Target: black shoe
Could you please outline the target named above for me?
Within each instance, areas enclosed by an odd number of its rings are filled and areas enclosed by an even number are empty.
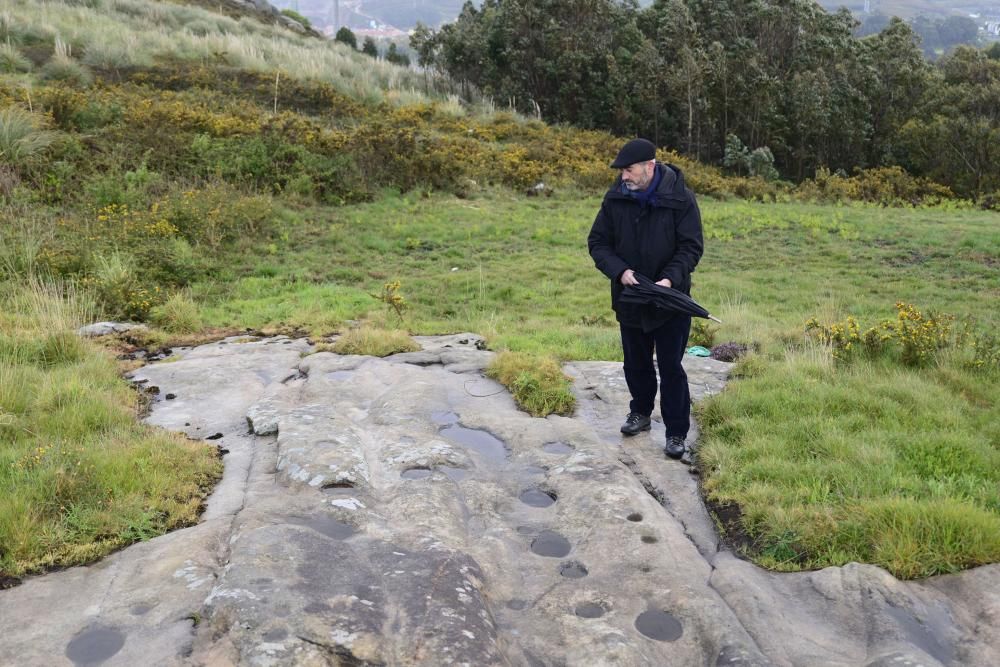
[[[666,456],[672,459],[678,460],[682,458],[686,450],[685,443],[685,438],[681,436],[667,436],[664,451]]]
[[[621,433],[628,435],[634,435],[644,431],[650,430],[651,426],[650,416],[632,412],[628,414],[627,418],[620,428]]]

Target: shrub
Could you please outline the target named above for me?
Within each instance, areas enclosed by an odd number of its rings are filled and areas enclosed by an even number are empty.
[[[896,302],[897,318],[887,319],[875,326],[870,327],[862,332],[861,326],[853,316],[848,316],[844,322],[822,325],[814,318],[806,323],[807,332],[814,332],[822,342],[832,346],[835,358],[847,360],[858,354],[876,356],[889,351],[897,351],[902,364],[913,366],[922,365],[934,358],[937,351],[952,344],[952,324],[954,317],[950,315],[925,315],[909,303]]]
[[[337,32],[335,36],[335,41],[345,44],[356,50],[357,48],[357,42],[356,35],[346,26],[342,26]]]
[[[859,170],[852,178],[840,173],[832,173],[826,168],[818,169],[815,178],[810,181],[805,181],[795,190],[801,198],[828,201],[863,201],[885,206],[934,204],[956,198],[950,189],[923,178],[914,177],[898,166]]]
[[[104,315],[109,318],[141,321],[146,319],[151,309],[162,301],[163,295],[159,286],[148,287],[141,278],[130,257],[121,253],[115,252],[108,255],[100,255],[96,259],[90,273],[81,279],[81,285],[93,293]]]
[[[725,342],[711,348],[711,358],[730,363],[735,362],[748,352],[748,346],[744,344],[735,342]]]
[[[273,207],[270,197],[259,195],[245,195],[226,183],[214,183],[198,189],[185,190],[153,204],[148,216],[149,224],[175,228],[179,234],[195,245],[203,244],[213,249],[219,248],[223,243],[245,238],[258,237],[270,229]]]
[[[689,345],[700,346],[710,348],[714,345],[716,334],[719,328],[713,326],[707,321],[700,319],[693,319],[691,327]]]
[[[350,354],[383,357],[398,353],[416,351],[420,348],[405,331],[400,330],[382,329],[366,326],[351,330],[343,335],[332,345],[331,350],[339,354]]]
[[[503,352],[494,359],[486,370],[486,374],[508,388],[519,407],[534,416],[545,416],[551,414],[571,415],[575,408],[575,398],[571,392],[571,379],[563,373],[558,362],[550,357],[544,357],[516,352]]]
[[[55,52],[51,59],[42,67],[41,74],[43,79],[51,81],[57,81],[78,87],[87,87],[93,81],[93,77],[88,68],[73,59],[70,45],[57,38],[55,42]]]

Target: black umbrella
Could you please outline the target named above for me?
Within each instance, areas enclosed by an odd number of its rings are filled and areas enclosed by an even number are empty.
[[[620,297],[621,302],[637,304],[652,304],[662,309],[681,313],[697,317],[710,319],[721,324],[721,320],[713,316],[703,307],[686,294],[679,290],[658,285],[644,275],[637,273],[632,274],[640,284],[626,286]]]

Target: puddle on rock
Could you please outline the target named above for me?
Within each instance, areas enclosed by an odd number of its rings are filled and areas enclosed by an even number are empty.
[[[342,540],[352,536],[357,530],[349,524],[339,521],[331,517],[320,516],[303,519],[292,519],[290,523],[310,528],[328,537],[338,540]]]
[[[440,430],[442,435],[474,451],[490,461],[496,463],[501,463],[509,456],[505,443],[488,431],[468,428],[455,424]]]
[[[65,650],[66,657],[78,666],[100,664],[119,652],[124,645],[125,637],[118,629],[99,626],[93,626],[84,630],[70,641]]]
[[[659,610],[647,610],[638,616],[635,622],[635,626],[638,631],[649,638],[660,641],[674,641],[682,636],[683,630],[681,623],[670,613]]]
[[[558,441],[543,444],[542,449],[545,452],[551,454],[561,454],[559,455],[569,454],[575,451],[575,448],[571,445]]]
[[[421,467],[406,469],[400,475],[402,479],[414,480],[419,479],[424,479],[431,476],[432,472],[429,468]]]
[[[571,546],[568,540],[557,532],[546,530],[540,533],[531,543],[531,551],[539,556],[560,558],[566,556],[571,550]]]
[[[455,413],[451,411],[435,411],[430,414],[432,423],[439,425],[449,425],[456,424],[460,417]]]
[[[560,575],[567,578],[582,578],[587,576],[589,572],[583,564],[576,561],[569,561],[562,564],[559,571]]]
[[[523,491],[519,496],[521,502],[532,507],[541,508],[551,507],[556,501],[557,497],[556,493],[544,491],[540,489],[535,488]]]
[[[607,611],[603,605],[596,603],[584,603],[577,606],[574,611],[577,616],[588,619],[599,618],[604,615]]]
[[[547,469],[541,466],[529,465],[524,468],[524,473],[527,475],[544,475],[547,473]]]

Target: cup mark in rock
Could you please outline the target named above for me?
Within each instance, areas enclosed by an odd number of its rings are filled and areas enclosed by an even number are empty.
[[[355,375],[355,371],[351,370],[339,370],[335,371],[329,372],[325,374],[327,379],[335,381],[339,381],[346,380],[351,378]]]
[[[568,540],[557,532],[548,530],[544,530],[531,542],[531,551],[539,556],[560,558],[569,554],[571,550],[571,546]]]
[[[348,538],[357,532],[355,528],[349,524],[340,521],[328,516],[314,516],[316,517],[294,519],[290,520],[291,524],[307,527],[335,540],[343,540]]]
[[[577,561],[568,561],[561,564],[559,572],[561,576],[568,578],[581,578],[586,577],[589,573],[588,569],[581,563]]]
[[[654,536],[650,535],[644,535],[640,538],[642,542],[648,544],[653,544],[658,542],[658,538]]]
[[[508,451],[504,442],[491,433],[485,430],[467,428],[456,423],[441,430],[440,434],[474,451],[493,463],[502,463],[508,456]]]
[[[153,605],[146,603],[138,603],[131,606],[129,610],[130,614],[136,616],[141,616],[146,614],[153,609]]]
[[[547,470],[546,468],[541,466],[529,465],[524,468],[524,473],[528,475],[542,475],[546,474]]]
[[[575,615],[583,618],[590,619],[599,618],[605,614],[607,610],[601,603],[582,603],[576,607],[574,611]]]
[[[331,491],[337,489],[352,489],[355,487],[355,483],[350,480],[338,480],[324,483],[320,487],[322,491]]]
[[[414,480],[428,478],[432,473],[431,469],[424,467],[414,467],[403,471],[400,475],[402,479]]]
[[[263,635],[263,640],[267,642],[278,642],[288,637],[288,631],[284,628],[275,628],[268,631]]]
[[[660,641],[675,641],[683,635],[683,626],[674,616],[667,612],[653,609],[643,612],[636,618],[635,626],[638,631],[649,638]]]
[[[532,507],[541,508],[549,507],[556,502],[557,496],[554,492],[546,491],[536,488],[532,488],[521,492],[518,499],[523,503]]]
[[[510,599],[506,604],[507,608],[512,610],[519,611],[524,609],[528,606],[528,602],[526,600],[518,599]]]
[[[627,520],[633,522],[641,522],[643,519],[643,515],[640,513],[632,513],[627,516]]]
[[[576,450],[572,445],[559,441],[555,441],[543,444],[542,449],[545,452],[551,454],[568,454],[572,453]]]
[[[100,664],[118,653],[124,645],[125,637],[117,628],[94,625],[83,630],[68,643],[65,650],[65,656],[77,666],[92,665]]]

